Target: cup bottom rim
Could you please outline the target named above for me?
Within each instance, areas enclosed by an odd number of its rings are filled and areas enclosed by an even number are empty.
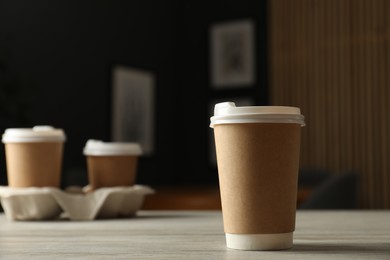
[[[293,243],[293,231],[288,233],[264,234],[237,234],[225,233],[226,239],[226,244],[228,248],[240,250],[279,250],[288,249],[292,247]]]

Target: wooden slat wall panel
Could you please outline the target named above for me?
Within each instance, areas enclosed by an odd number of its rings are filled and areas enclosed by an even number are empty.
[[[352,171],[359,173],[359,201],[362,208],[390,208],[390,136],[390,14],[390,0],[269,0],[269,41],[270,89],[271,103],[275,105],[288,105],[300,107],[306,118],[307,127],[303,129],[301,164],[302,168],[326,169],[337,174]]]

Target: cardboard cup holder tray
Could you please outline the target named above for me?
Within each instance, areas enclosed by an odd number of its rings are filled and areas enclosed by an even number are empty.
[[[142,207],[145,196],[154,193],[153,189],[147,186],[141,185],[133,185],[135,186],[101,188],[90,192],[84,192],[85,188],[77,187],[70,187],[64,190],[56,188],[48,187],[11,188],[7,186],[0,186],[0,193],[1,205],[8,220],[46,220],[62,218],[67,218],[71,220],[92,220],[102,218],[119,218],[135,216],[137,211]]]

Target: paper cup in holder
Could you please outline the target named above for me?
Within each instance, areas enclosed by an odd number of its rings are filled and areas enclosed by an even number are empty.
[[[135,184],[138,160],[139,157],[142,153],[141,147],[138,143],[120,142],[105,142],[98,140],[88,140],[84,148],[83,152],[86,157],[88,173],[89,185],[91,190],[95,190],[102,187],[131,186]]]
[[[32,128],[12,128],[6,129],[2,137],[2,141],[5,146],[5,150],[8,184],[11,187],[59,187],[60,185],[63,154],[63,145],[66,138],[62,129],[57,129],[50,126],[36,126]]]

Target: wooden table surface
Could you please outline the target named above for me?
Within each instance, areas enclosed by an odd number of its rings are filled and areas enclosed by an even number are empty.
[[[297,211],[297,226],[294,235],[294,247],[288,250],[280,251],[239,251],[226,248],[222,224],[222,216],[220,211],[140,211],[137,217],[129,219],[99,220],[80,222],[66,220],[26,222],[21,221],[15,222],[9,221],[0,213],[0,259],[183,259],[187,260],[194,259],[390,259],[390,211]]]

